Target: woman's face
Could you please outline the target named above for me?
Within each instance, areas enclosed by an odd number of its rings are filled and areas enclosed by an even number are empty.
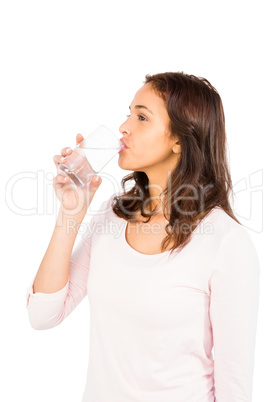
[[[126,121],[119,128],[120,132],[123,136],[123,140],[128,148],[119,153],[118,165],[124,170],[139,171],[145,172],[149,177],[151,173],[156,174],[161,173],[161,176],[167,172],[173,170],[178,162],[180,150],[180,145],[176,145],[177,139],[171,139],[169,135],[169,117],[163,100],[154,91],[150,83],[142,86],[137,92],[130,106],[130,112]]]

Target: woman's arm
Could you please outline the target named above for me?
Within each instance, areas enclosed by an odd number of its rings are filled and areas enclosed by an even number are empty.
[[[211,278],[210,287],[211,292],[210,315],[213,333],[214,349],[214,374],[215,402],[250,402],[252,397],[252,390],[254,363],[254,356],[258,309],[259,297],[259,262],[255,248],[249,235],[243,227],[238,227],[227,234],[221,245],[217,258],[216,266]]]
[[[72,251],[79,228],[83,220],[95,194],[102,181],[100,177],[95,174],[87,184],[81,188],[76,188],[72,185],[69,177],[59,174],[57,174],[53,181],[54,190],[61,204],[56,224],[49,245],[41,263],[33,283],[28,290],[27,299],[27,304],[30,322],[33,327],[37,329],[43,329],[50,328],[60,323],[73,309],[81,300],[85,294],[85,285],[89,264],[89,258],[90,254],[83,251],[83,243],[78,248],[78,252],[74,253],[73,258],[71,262]],[[66,147],[61,150],[61,155],[55,155],[53,159],[56,167],[73,152],[71,149]],[[79,260],[81,256],[83,274],[80,278],[81,267],[77,267],[76,258]],[[83,136],[79,134],[75,137],[77,145],[83,140]],[[75,281],[71,282],[71,268],[74,264],[72,275]],[[76,282],[82,283],[81,287],[76,286]]]
[[[57,197],[61,204],[55,228],[51,239],[36,276],[33,286],[33,292],[52,293],[56,292],[62,289],[67,283],[69,275],[69,265],[72,251],[79,228],[86,214],[88,208],[98,188],[102,181],[101,178],[94,175],[84,188],[77,188],[73,187],[68,176],[57,174],[53,181],[53,186]],[[72,149],[66,147],[61,150],[61,155],[54,155],[53,160],[57,169],[60,163],[73,153]],[[76,137],[76,143],[79,144],[83,140],[83,136],[79,134]]]

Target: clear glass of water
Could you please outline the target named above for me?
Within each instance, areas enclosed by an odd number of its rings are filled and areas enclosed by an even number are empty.
[[[77,187],[84,187],[87,182],[89,182],[94,174],[98,174],[121,150],[123,146],[120,141],[120,140],[110,129],[103,125],[101,125],[96,130],[91,133],[75,148],[71,154],[66,157],[66,161],[58,166],[58,173],[68,176]]]

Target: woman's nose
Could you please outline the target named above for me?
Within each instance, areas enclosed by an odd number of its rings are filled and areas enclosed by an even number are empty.
[[[127,128],[126,120],[119,128],[119,130],[122,135],[125,134],[127,135],[130,134],[130,130],[128,126]]]

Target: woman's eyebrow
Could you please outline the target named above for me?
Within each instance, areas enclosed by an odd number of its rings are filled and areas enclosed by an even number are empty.
[[[143,108],[147,110],[147,111],[153,115],[153,112],[145,106],[143,105],[135,105],[134,107],[135,109],[139,109]],[[131,107],[129,106],[130,111],[131,109]]]

